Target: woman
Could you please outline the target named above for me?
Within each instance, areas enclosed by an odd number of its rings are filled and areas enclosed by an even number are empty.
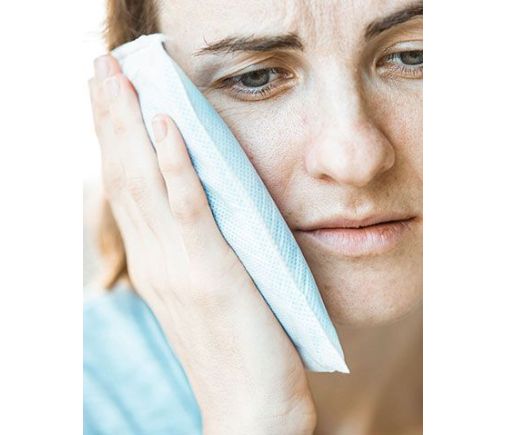
[[[155,434],[159,433],[256,434],[421,434],[422,342],[422,4],[405,0],[281,0],[274,2],[223,1],[111,1],[109,5],[107,40],[111,49],[144,33],[161,32],[168,36],[167,50],[216,108],[236,136],[270,192],[306,257],[343,345],[350,374],[305,372],[297,353],[217,227],[176,126],[164,113],[153,118],[156,154],[143,125],[135,91],[111,56],[98,57],[90,88],[96,131],[102,150],[104,184],[112,215],[104,223],[112,291],[88,302],[85,311],[85,433]],[[122,238],[114,238],[114,220]],[[117,283],[126,275],[128,285]]]

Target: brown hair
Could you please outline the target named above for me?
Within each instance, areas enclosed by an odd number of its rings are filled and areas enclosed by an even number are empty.
[[[104,31],[104,36],[107,48],[111,50],[118,46],[135,39],[141,35],[159,32],[158,15],[158,8],[156,0],[107,0],[107,12]]]
[[[107,0],[107,10],[103,33],[105,44],[108,50],[112,50],[118,46],[135,39],[141,35],[159,32],[157,0]],[[101,285],[106,289],[110,289],[122,279],[128,279],[128,274],[125,247],[107,199],[102,199],[100,222],[98,233],[100,251],[102,255],[104,263]]]

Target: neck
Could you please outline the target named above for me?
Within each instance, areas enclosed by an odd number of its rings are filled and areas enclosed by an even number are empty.
[[[422,416],[422,401],[421,397],[422,385],[422,305],[406,316],[390,324],[372,327],[360,328],[341,326],[337,328],[351,374],[307,372],[318,415],[318,427],[315,433],[329,435],[351,434],[362,435],[372,433],[383,434],[405,433],[415,427],[420,427]]]

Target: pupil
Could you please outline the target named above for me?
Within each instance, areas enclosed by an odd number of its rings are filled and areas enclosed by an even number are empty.
[[[419,65],[423,63],[423,51],[419,50],[414,50],[416,51],[410,51],[404,52],[400,54],[400,58],[403,63],[409,65]]]
[[[241,79],[242,84],[247,87],[260,87],[266,85],[269,81],[270,77],[270,73],[268,69],[259,70],[244,74]]]

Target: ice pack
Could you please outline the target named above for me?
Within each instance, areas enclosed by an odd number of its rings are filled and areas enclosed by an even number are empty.
[[[311,271],[291,231],[260,177],[230,129],[205,97],[170,56],[165,45],[166,37],[160,33],[142,36],[113,50],[112,54],[119,62],[123,72],[132,83],[137,92],[144,121],[151,140],[153,136],[151,120],[158,113],[167,114],[175,121],[187,147],[192,163],[205,191],[212,213],[223,236],[239,258],[266,302],[290,338],[308,370],[329,372],[336,371],[349,373],[335,328],[330,319]]]

